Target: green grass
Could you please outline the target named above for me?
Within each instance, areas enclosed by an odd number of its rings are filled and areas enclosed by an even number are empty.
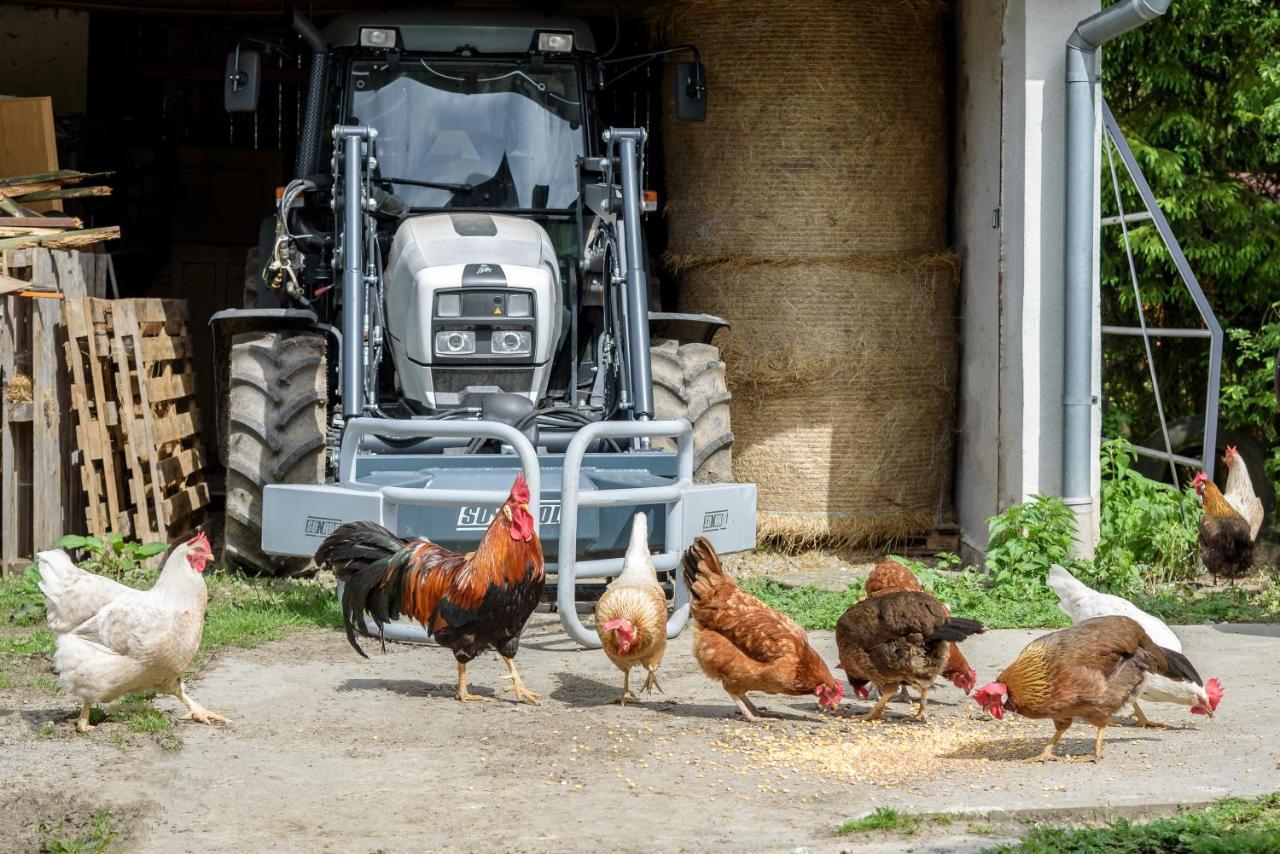
[[[879,831],[888,831],[908,835],[914,834],[918,829],[921,817],[907,813],[903,813],[891,808],[881,807],[871,814],[862,818],[848,821],[839,826],[836,833],[843,835]]]
[[[107,810],[97,810],[89,815],[88,827],[79,831],[67,831],[61,821],[56,824],[42,823],[38,829],[44,838],[41,842],[40,849],[41,854],[87,854],[91,852],[104,852],[114,850],[120,836],[114,817]]]
[[[1102,854],[1106,852],[1148,852],[1154,854],[1198,854],[1212,852],[1232,852],[1236,854],[1259,854],[1280,850],[1280,793],[1254,800],[1227,800],[1208,808],[1184,813],[1174,817],[1139,823],[1120,820],[1098,828],[1069,829],[1052,827],[1036,827],[1018,843],[988,849],[999,854]]]
[[[340,609],[333,589],[327,584],[308,579],[250,580],[219,573],[210,579],[210,608],[205,621],[202,651],[212,651],[225,646],[251,647],[269,641],[280,639],[291,631],[308,626],[335,628],[342,626]]]
[[[989,629],[1022,628],[1060,628],[1070,625],[1069,619],[1059,610],[1056,596],[1046,588],[1043,597],[1027,597],[1004,594],[998,586],[990,587],[981,584],[976,573],[956,573],[925,570],[920,573],[921,583],[948,604],[956,615],[979,620]],[[1207,620],[1235,622],[1274,622],[1280,619],[1280,585],[1269,583],[1260,590],[1191,591],[1180,585],[1163,585],[1155,593],[1133,597],[1136,604],[1173,624],[1197,624]],[[831,630],[847,608],[862,597],[863,587],[860,581],[838,594],[811,586],[787,588],[768,578],[749,578],[742,583],[743,588],[769,605],[786,613],[808,630]]]

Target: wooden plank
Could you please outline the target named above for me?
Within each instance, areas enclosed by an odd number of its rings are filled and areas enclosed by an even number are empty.
[[[16,428],[12,416],[13,403],[7,395],[0,394],[0,562],[7,566],[17,559],[20,546],[18,508],[18,467],[16,463]],[[4,312],[0,319],[0,382],[7,384],[16,371],[15,357],[18,344],[15,313],[19,301],[10,297],[0,298],[0,308]]]
[[[136,315],[140,324],[151,323],[171,323],[175,321],[189,321],[189,306],[186,300],[170,299],[137,299],[131,301],[134,305]]]
[[[118,346],[118,363],[120,370],[117,383],[125,413],[127,444],[138,459],[138,469],[146,468],[150,476],[149,496],[154,502],[154,527],[149,529],[162,536],[167,536],[163,498],[158,470],[157,452],[161,444],[158,440],[146,384],[143,380],[147,367],[137,320],[132,300],[117,301],[113,312],[114,340]],[[131,374],[135,370],[138,380],[136,391],[139,417],[134,417],[131,400],[134,393]],[[145,513],[147,508],[147,493],[137,495],[139,518]],[[140,470],[137,475],[139,484],[144,485]]]
[[[189,372],[174,376],[150,377],[147,381],[150,400],[153,404],[157,404],[178,399],[195,396],[196,390],[196,381],[194,373]]]
[[[92,253],[86,253],[70,250],[48,252],[52,257],[54,275],[50,285],[70,299],[78,299],[88,296],[88,285],[82,257],[87,255],[92,257]]]
[[[56,181],[32,181],[6,186],[0,186],[0,196],[16,199],[20,197],[57,190],[61,185]]]
[[[50,234],[9,237],[0,239],[0,250],[40,246],[48,248],[75,248],[119,238],[120,230],[119,226],[100,227],[59,232]]]
[[[163,508],[167,525],[172,526],[177,522],[189,516],[194,512],[207,506],[210,502],[208,484],[202,481],[184,488],[174,496],[165,499]]]
[[[64,229],[78,229],[83,228],[83,222],[80,218],[68,216],[37,216],[35,217],[0,217],[0,226],[7,228],[41,228]]]
[[[93,317],[100,311],[106,310],[102,300],[79,300],[85,316],[85,332],[84,339],[87,343],[89,356],[89,371],[96,408],[98,430],[104,468],[104,485],[107,502],[107,524],[119,519],[123,509],[112,450],[111,438],[104,422],[103,413],[108,399],[108,385],[104,380],[102,366],[103,358],[112,351],[108,350],[99,355],[96,336],[88,326],[88,318]],[[104,530],[95,533],[104,534],[109,531]]]
[[[64,466],[67,462],[62,443],[63,431],[59,395],[59,364],[57,342],[62,319],[62,307],[58,302],[40,301],[33,306],[32,350],[32,374],[34,399],[33,450],[32,519],[32,548],[42,549],[50,547],[65,533],[63,500]]]
[[[189,340],[184,337],[173,337],[163,333],[142,339],[141,349],[143,361],[149,362],[186,358],[190,355],[190,347]]]
[[[19,98],[0,101],[0,175],[27,175],[58,170],[58,163],[51,97]],[[47,212],[55,207],[50,201],[26,206],[39,213]]]
[[[34,202],[50,201],[96,197],[103,197],[112,195],[112,188],[104,185],[59,189],[45,189],[25,194],[8,196],[21,205],[30,205]]]
[[[116,173],[108,171],[88,173],[75,170],[64,169],[33,174],[4,177],[0,178],[0,191],[14,196],[11,188],[25,184],[41,182],[51,182],[62,185],[67,184],[78,184],[87,179],[112,177]]]
[[[151,419],[154,448],[159,448],[168,444],[197,436],[201,426],[198,420],[198,412],[182,412]]]
[[[194,448],[187,449],[163,459],[159,465],[160,474],[165,484],[170,484],[183,482],[191,475],[203,470],[205,462],[202,448],[198,446]]]
[[[83,338],[83,305],[78,299],[65,303],[68,339],[65,343],[66,360],[71,374],[70,400],[76,414],[75,425],[76,442],[82,453],[81,466],[81,482],[87,498],[85,509],[87,525],[92,534],[106,529],[107,519],[97,476],[96,461],[102,459],[102,450],[95,425],[90,414],[87,395],[89,391],[85,381],[80,343]]]

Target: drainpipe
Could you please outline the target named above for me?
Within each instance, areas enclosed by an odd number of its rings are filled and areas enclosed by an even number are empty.
[[[1094,544],[1093,499],[1092,495],[1093,325],[1094,286],[1093,277],[1097,203],[1094,192],[1097,177],[1096,96],[1095,85],[1100,82],[1099,48],[1105,43],[1165,13],[1172,0],[1123,0],[1081,21],[1068,40],[1066,55],[1066,98],[1064,292],[1064,377],[1062,463],[1062,499],[1076,514],[1077,545],[1084,556],[1092,555]]]

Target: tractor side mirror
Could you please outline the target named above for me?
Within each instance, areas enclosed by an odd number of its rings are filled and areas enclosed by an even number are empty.
[[[707,108],[707,91],[705,66],[701,62],[677,63],[674,76],[675,84],[676,114],[681,121],[705,121]]]
[[[261,57],[257,51],[244,51],[238,47],[227,56],[224,80],[224,106],[227,112],[252,112],[257,110],[261,80]]]

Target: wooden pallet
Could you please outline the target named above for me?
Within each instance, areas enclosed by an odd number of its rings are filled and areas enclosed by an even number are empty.
[[[0,550],[0,570],[25,567],[33,552],[50,547],[62,534],[83,532],[83,499],[75,460],[80,447],[71,416],[71,380],[67,364],[60,357],[66,333],[65,304],[105,291],[107,271],[105,254],[32,249],[0,252],[0,279],[12,287],[0,300]]]
[[[87,451],[82,461],[82,481],[88,502],[86,519],[92,533],[117,531],[141,540],[172,540],[202,523],[210,492],[204,478],[205,456],[200,436],[200,416],[196,401],[196,373],[191,355],[187,303],[179,300],[89,300],[70,308],[72,345],[67,352],[73,367],[73,390],[79,435]]]

